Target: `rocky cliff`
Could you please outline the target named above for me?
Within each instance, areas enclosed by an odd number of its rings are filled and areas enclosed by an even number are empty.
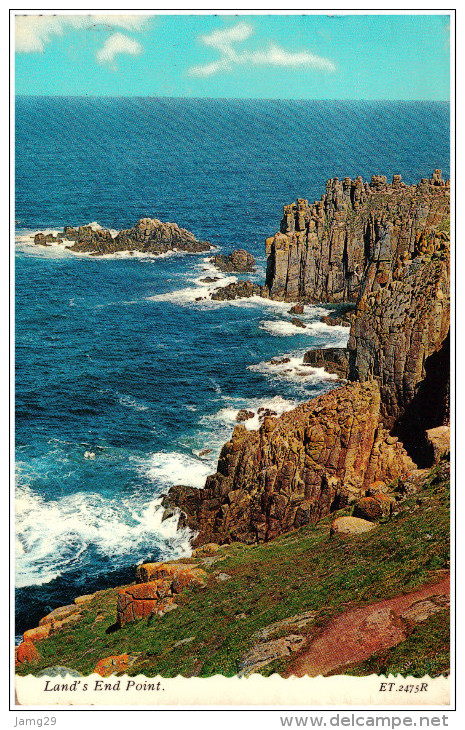
[[[203,490],[172,488],[164,505],[177,504],[186,512],[190,526],[200,532],[194,543],[242,541],[248,543],[266,541],[279,534],[304,524],[316,522],[322,517],[359,497],[376,480],[391,481],[406,474],[415,467],[400,443],[380,423],[381,398],[377,383],[355,383],[323,395],[277,418],[266,418],[258,431],[247,431],[244,426],[236,426],[230,441],[221,450],[217,473],[209,477]]]
[[[405,261],[418,253],[428,251],[433,233],[450,217],[450,194],[449,183],[442,180],[441,171],[436,169],[431,179],[422,179],[418,185],[404,185],[400,175],[394,175],[391,185],[382,175],[374,175],[370,183],[363,182],[361,178],[330,179],[320,200],[311,205],[304,198],[291,205],[285,205],[280,231],[266,240],[267,262],[266,284],[273,299],[290,301],[325,302],[355,301],[359,294],[366,267],[373,258],[383,263],[382,270],[394,269],[398,261]]]
[[[51,235],[45,236],[41,233],[36,234],[34,240],[37,245],[47,245],[51,242],[66,240],[75,242],[67,248],[73,251],[90,253],[94,255],[101,255],[124,251],[139,251],[154,254],[160,254],[174,249],[187,252],[199,252],[211,250],[211,245],[207,242],[198,241],[192,233],[174,223],[164,223],[156,219],[142,218],[131,229],[123,230],[113,236],[110,230],[98,228],[89,225],[76,228],[65,226],[63,233],[56,238]]]
[[[392,276],[382,272],[382,284],[377,281],[379,269],[377,261],[370,264],[357,307],[348,345],[349,353],[349,378],[363,382],[377,379],[381,394],[381,415],[384,424],[402,439],[417,463],[427,465],[426,441],[424,435],[426,430],[449,422],[449,391],[450,261],[448,248],[441,245],[433,254],[424,254],[397,267]]]
[[[216,474],[208,478],[204,490],[173,488],[166,504],[177,504],[186,513],[188,523],[198,532],[196,542],[263,541],[307,522],[315,522],[332,510],[361,496],[373,481],[391,481],[433,461],[433,455],[425,432],[448,423],[449,413],[450,233],[450,189],[437,170],[430,180],[423,180],[416,186],[405,186],[397,175],[389,186],[384,177],[374,176],[369,186],[358,180],[329,181],[323,200],[311,207],[304,201],[286,207],[281,232],[267,241],[268,271],[266,287],[254,286],[252,293],[284,299],[332,301],[357,298],[355,310],[347,313],[351,326],[348,348],[310,351],[304,358],[306,364],[325,368],[354,383],[316,398],[279,418],[266,418],[257,433],[238,426],[221,453]]]

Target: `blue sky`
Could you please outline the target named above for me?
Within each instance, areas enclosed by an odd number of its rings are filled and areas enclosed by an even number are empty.
[[[104,16],[64,15],[46,16],[16,16],[16,47],[15,62],[17,94],[55,95],[227,97],[234,98],[448,100],[449,96],[449,15],[360,15],[218,16],[210,15]]]

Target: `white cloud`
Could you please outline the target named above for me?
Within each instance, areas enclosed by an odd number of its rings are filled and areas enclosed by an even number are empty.
[[[119,32],[110,36],[105,42],[103,46],[97,53],[97,60],[101,63],[111,63],[114,61],[116,54],[124,54],[139,55],[142,50],[141,44],[137,41]]]
[[[233,50],[231,48],[231,43],[244,41],[254,33],[252,27],[244,22],[240,22],[239,24],[224,30],[217,30],[207,35],[201,36],[201,39],[204,44],[212,47],[226,53]]]
[[[200,37],[201,43],[218,51],[221,58],[208,64],[194,66],[189,69],[189,74],[193,76],[208,77],[222,71],[229,71],[236,65],[272,65],[286,67],[303,67],[314,68],[326,71],[333,71],[337,68],[332,61],[326,58],[318,56],[307,51],[290,52],[273,43],[265,50],[246,51],[236,51],[232,44],[247,40],[253,33],[253,28],[245,22],[241,22],[235,26],[225,30],[218,30]]]
[[[249,54],[250,60],[253,64],[266,64],[295,67],[298,66],[307,66],[333,72],[336,68],[334,63],[328,59],[320,57],[306,51],[296,52],[289,52],[272,43],[268,51],[262,52],[256,52]]]
[[[141,29],[149,19],[149,16],[137,15],[17,15],[15,19],[15,52],[43,52],[47,43],[55,36],[61,36],[66,31],[73,29],[89,29],[95,27],[102,27],[109,30],[117,28],[136,31]]]

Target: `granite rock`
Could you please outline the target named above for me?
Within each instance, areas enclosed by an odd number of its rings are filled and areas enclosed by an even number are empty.
[[[174,223],[164,223],[157,219],[142,218],[130,229],[122,230],[114,236],[110,230],[88,225],[75,228],[66,225],[60,237],[74,243],[66,247],[73,251],[98,255],[102,255],[125,251],[130,252],[136,251],[153,254],[161,254],[171,250],[175,250],[193,253],[211,250],[211,246],[208,242],[198,241],[192,233]],[[34,242],[47,245],[47,239],[36,240],[41,234],[37,234]]]
[[[344,302],[357,300],[367,264],[374,258],[383,262],[387,271],[394,270],[397,261],[411,258],[420,253],[442,245],[434,233],[450,215],[450,184],[442,180],[440,171],[436,170],[430,180],[423,180],[417,185],[404,185],[397,174],[389,185],[385,176],[373,176],[370,183],[363,182],[361,177],[328,180],[325,194],[312,205],[305,198],[284,207],[280,231],[266,240],[267,262],[266,282],[272,299],[307,302]]]
[[[172,488],[168,495],[168,502],[172,501],[185,512],[187,523],[198,532],[193,545],[214,542],[221,544],[237,541],[248,543],[267,541],[281,533],[308,523],[314,523],[324,516],[361,496],[376,477],[390,481],[408,473],[415,466],[397,440],[393,443],[380,422],[380,392],[376,382],[354,383],[327,393],[280,416],[265,418],[258,431],[247,431],[243,425],[236,426],[231,439],[221,450],[216,474],[208,477],[204,490]]]
[[[210,260],[221,272],[250,272],[254,270],[255,264],[255,258],[248,252],[242,249],[232,251],[229,255],[220,254],[213,256]]]

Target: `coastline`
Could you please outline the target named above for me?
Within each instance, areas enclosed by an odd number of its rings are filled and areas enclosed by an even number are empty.
[[[323,521],[332,513],[331,508],[333,501],[337,498],[337,505],[336,512],[343,510],[341,518],[347,517],[352,520],[352,516],[344,514],[344,510],[354,505],[358,505],[364,498],[373,499],[373,495],[368,492],[373,491],[373,484],[378,481],[383,483],[389,489],[380,492],[383,494],[387,493],[389,496],[393,491],[393,484],[406,479],[409,473],[415,471],[413,462],[408,463],[408,457],[406,453],[402,451],[402,445],[396,437],[389,433],[389,429],[384,433],[382,438],[380,438],[379,426],[383,421],[383,419],[387,419],[386,424],[390,424],[391,430],[394,423],[392,420],[392,414],[396,412],[397,404],[390,403],[387,409],[385,397],[378,395],[377,386],[372,391],[372,398],[367,411],[369,414],[373,413],[373,421],[369,426],[371,435],[367,435],[365,440],[360,441],[354,446],[355,450],[360,448],[369,458],[369,463],[363,467],[363,473],[368,474],[361,484],[354,482],[353,489],[348,491],[353,493],[348,497],[340,485],[332,484],[325,485],[321,477],[322,467],[329,469],[329,474],[334,473],[333,475],[341,479],[345,488],[347,478],[347,474],[345,470],[345,462],[359,459],[359,455],[348,457],[350,450],[349,445],[345,443],[345,439],[350,443],[350,436],[346,439],[345,435],[341,435],[340,442],[342,444],[338,448],[336,458],[334,455],[335,443],[327,444],[325,440],[326,436],[319,436],[314,443],[322,441],[323,448],[318,451],[319,456],[312,456],[313,461],[319,465],[314,471],[321,483],[319,493],[317,487],[317,481],[312,481],[313,477],[306,484],[305,489],[302,493],[304,494],[304,498],[300,503],[292,502],[292,512],[289,513],[291,522],[288,521],[287,506],[280,506],[280,503],[276,500],[270,512],[266,511],[270,509],[266,504],[262,505],[262,514],[266,516],[264,520],[258,519],[257,525],[262,524],[262,527],[256,527],[256,538],[257,545],[272,545],[278,538],[281,534],[287,536],[292,535],[294,530],[298,530],[302,528],[309,530],[318,529],[313,526],[321,524],[328,524]],[[255,459],[253,468],[256,472],[265,468],[270,469],[277,465],[279,470],[282,466],[285,476],[280,476],[278,482],[276,480],[276,474],[270,478],[270,488],[268,491],[272,492],[276,483],[279,483],[279,489],[290,492],[298,490],[296,486],[298,481],[307,478],[305,475],[301,478],[299,470],[295,468],[295,477],[292,468],[287,465],[292,460],[288,453],[284,458],[276,459],[275,456],[278,453],[282,443],[286,442],[287,437],[287,433],[281,438],[274,442],[272,441],[273,437],[273,433],[277,433],[278,424],[287,423],[286,418],[282,418],[277,414],[264,416],[263,421],[258,432],[254,430],[248,430],[246,425],[239,425],[235,430],[232,439],[224,446],[218,465],[218,473],[207,480],[206,490],[201,490],[205,493],[194,498],[191,491],[187,496],[189,502],[199,498],[200,501],[191,512],[186,507],[186,501],[181,502],[181,506],[187,514],[188,518],[192,514],[196,515],[194,522],[199,519],[199,515],[204,515],[205,512],[203,503],[209,502],[206,512],[207,516],[204,522],[198,522],[200,529],[203,530],[204,536],[202,539],[204,543],[213,543],[220,546],[225,545],[235,544],[236,540],[240,545],[242,538],[234,539],[234,535],[230,526],[231,520],[228,523],[224,518],[224,506],[227,501],[230,506],[237,508],[241,521],[245,512],[247,512],[246,520],[250,520],[250,524],[255,525],[256,516],[254,516],[254,510],[256,506],[250,508],[250,516],[247,511],[250,506],[244,507],[244,504],[248,505],[248,498],[247,494],[248,490],[253,496],[255,488],[254,476],[248,473],[246,475],[243,467],[241,465],[242,474],[238,468],[238,464],[242,463],[240,460],[243,459],[243,463],[247,463],[248,454],[258,454],[256,445],[257,438],[260,442],[260,446],[262,453],[265,446],[265,453],[268,447],[272,455],[271,462],[266,462],[264,455],[252,457]],[[387,265],[387,259],[384,253],[384,258],[379,257],[380,250],[378,247],[378,259],[376,263],[374,271],[370,272],[370,266],[367,266],[365,275],[370,282],[370,287],[372,287],[372,291],[366,291],[357,296],[357,310],[355,319],[352,324],[350,336],[351,340],[349,349],[352,354],[350,356],[351,360],[352,380],[357,380],[362,370],[362,365],[366,365],[365,360],[367,356],[363,354],[362,359],[357,362],[357,357],[361,357],[360,356],[356,345],[360,346],[360,333],[357,341],[357,332],[363,332],[363,323],[368,313],[375,311],[375,317],[379,317],[379,309],[375,308],[382,304],[382,298],[385,297],[386,302],[391,295],[390,292],[391,287],[398,297],[397,290],[401,290],[401,288],[404,284],[412,289],[411,280],[412,276],[416,276],[418,271],[424,267],[425,271],[431,272],[431,280],[436,287],[434,296],[436,302],[444,302],[446,295],[443,283],[438,289],[437,282],[442,277],[441,268],[444,262],[444,255],[447,259],[447,254],[441,255],[445,248],[441,248],[442,243],[438,243],[435,249],[436,244],[426,241],[424,251],[420,248],[423,244],[421,236],[418,240],[414,238],[413,243],[415,250],[414,254],[411,258],[412,263],[409,263],[408,257],[398,263],[395,257],[391,265]],[[143,596],[133,601],[140,601],[142,605],[144,601],[153,603],[141,606],[142,615],[136,615],[140,618],[147,617],[152,615],[155,604],[165,601],[163,607],[159,608],[159,615],[164,616],[167,607],[173,605],[173,601],[170,603],[168,599],[172,599],[174,595],[178,595],[185,589],[184,585],[179,591],[172,587],[170,589],[173,593],[163,596],[158,593]],[[340,412],[339,403],[336,408],[328,412],[323,414],[330,423],[332,433],[338,426],[334,424],[340,423],[341,434],[344,429],[343,423],[344,419],[338,419],[339,417],[334,418],[333,412]],[[385,453],[387,466],[385,471],[378,466],[374,467],[371,465],[371,461],[373,453]],[[348,394],[348,402],[354,405],[354,409],[358,402],[360,393],[353,390],[354,384],[349,384],[346,391]],[[252,533],[248,527],[241,532],[241,530],[236,534],[245,535],[243,541],[247,546],[254,545],[255,539],[251,537]],[[438,344],[434,341],[433,353],[440,347],[445,336],[443,330],[445,325],[441,324],[440,329],[436,328],[440,333],[438,337]],[[222,509],[223,521],[221,529],[211,531],[208,525],[218,522],[217,516]],[[34,645],[37,640],[46,638],[47,629],[43,629],[38,635],[35,640],[30,639],[32,635],[25,636],[25,643],[32,642]],[[277,296],[281,302],[281,306],[289,306],[291,302],[287,301],[288,294],[278,291]],[[77,613],[76,608],[63,618],[65,619],[57,619],[58,624],[54,624],[59,631],[64,625],[57,625],[62,621],[67,619]],[[300,434],[299,427],[292,435],[291,441],[296,442],[300,440],[304,443],[304,438]],[[392,466],[396,459],[399,464],[404,464],[404,470],[401,469],[398,474],[392,471]],[[55,618],[44,617],[44,626],[50,626],[49,632],[53,629]],[[312,504],[306,504],[304,508],[302,503],[313,499],[317,507],[322,506],[323,510],[316,509],[315,516],[312,511]],[[304,512],[307,508],[307,517],[299,517],[300,523],[295,524],[296,515],[299,508]],[[155,573],[154,578],[146,581],[137,580],[143,586],[161,580]],[[194,580],[191,586],[188,580],[186,584],[188,589],[193,588],[195,597],[195,590],[203,588],[201,584],[196,585]],[[301,446],[297,443],[290,450],[296,454],[301,454]],[[443,307],[442,303],[440,307],[435,309],[435,316],[442,317]],[[89,601],[98,601],[98,596],[94,595],[87,600],[81,601],[85,604]],[[324,395],[320,397],[323,404],[333,402]],[[374,501],[379,503],[379,505],[383,505],[383,499],[378,498],[375,493]],[[302,423],[302,435],[305,431],[308,426],[306,421]],[[362,422],[364,418],[357,415],[355,418],[358,424]],[[312,443],[312,437],[306,435],[306,444]],[[365,381],[373,382],[373,372],[370,372],[371,377],[367,377]],[[304,407],[300,411],[307,419],[306,411],[309,410]],[[423,482],[420,480],[417,484],[418,490],[421,491]],[[298,206],[295,211],[296,215],[299,216],[302,210]],[[329,394],[334,393],[340,393],[341,389],[337,388],[336,390],[331,390]],[[226,485],[220,483],[222,478],[229,479]],[[128,587],[120,589],[120,593],[118,597],[118,602],[122,591],[129,590]],[[219,500],[220,495],[228,497],[226,501]],[[213,550],[213,555],[206,555],[207,558],[216,556],[216,550]],[[297,302],[302,301],[302,296],[300,296],[293,300]],[[289,230],[291,241],[295,231]],[[152,586],[151,590],[158,591],[159,586]],[[267,483],[265,478],[264,492],[267,493]],[[421,480],[430,479],[423,473]],[[232,524],[234,524],[234,511],[230,510],[233,520]],[[305,461],[305,468],[309,473],[309,466]],[[288,483],[284,480],[288,478],[290,472],[294,475],[288,479]],[[369,519],[365,521],[372,523],[378,520]],[[196,542],[201,551],[202,542]],[[440,237],[436,240],[444,242],[446,240]],[[386,513],[381,511],[381,518],[385,517]],[[400,285],[393,285],[394,281],[399,281]],[[307,455],[314,453],[310,447],[310,452],[306,452]],[[357,379],[353,375],[357,368]],[[402,504],[406,495],[399,500]],[[427,250],[429,245],[433,247],[431,251]],[[290,215],[290,212],[285,210],[285,215]],[[385,185],[385,179],[379,183]],[[342,467],[338,466],[342,458]],[[360,461],[357,461],[358,468],[360,468]],[[231,494],[236,494],[233,500]],[[376,409],[372,404],[377,403]],[[346,413],[343,411],[344,418],[346,418]],[[379,458],[376,463],[381,463]],[[367,385],[363,388],[367,389],[369,386]],[[293,415],[289,416],[293,421]],[[339,475],[339,469],[343,469]],[[379,518],[380,524],[384,524]],[[143,613],[150,609],[149,613]],[[437,295],[440,290],[441,296]],[[272,249],[268,246],[270,253]],[[223,579],[227,582],[229,578]],[[325,452],[324,457],[320,456]],[[373,252],[376,256],[375,248]],[[386,282],[390,285],[386,287]],[[379,284],[378,289],[375,284]],[[385,330],[381,330],[382,335]],[[315,407],[320,407],[317,403]],[[209,565],[214,565],[215,561]],[[379,266],[380,262],[384,265]],[[403,518],[407,519],[406,514]],[[356,342],[354,347],[354,338]],[[230,470],[232,475],[230,479]],[[278,526],[277,523],[283,523]],[[318,420],[322,421],[323,417]],[[394,452],[397,454],[393,457]],[[280,234],[281,236],[288,234]],[[428,255],[432,260],[428,259]],[[355,392],[355,396],[351,395]],[[346,500],[342,499],[342,495]],[[377,186],[379,181],[376,181]],[[372,299],[369,298],[372,294]],[[337,304],[337,301],[332,303]],[[388,367],[388,362],[385,366]],[[175,500],[174,505],[177,505]],[[194,569],[192,566],[190,570]],[[79,600],[77,604],[81,603]],[[75,619],[73,618],[71,624]],[[269,534],[270,530],[272,534]]]

